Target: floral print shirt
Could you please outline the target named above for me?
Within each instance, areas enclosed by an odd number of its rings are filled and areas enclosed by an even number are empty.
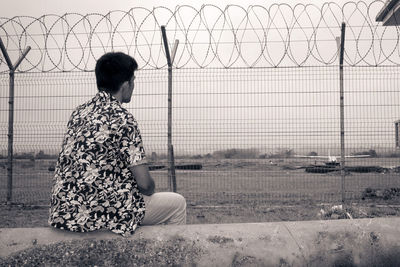
[[[125,236],[133,233],[144,217],[145,211],[143,196],[139,191],[136,181],[128,167],[146,163],[145,153],[137,123],[133,116],[121,105],[117,99],[108,93],[102,91],[97,93],[95,97],[86,103],[77,107],[71,116],[58,159],[55,172],[54,183],[52,190],[49,224],[54,227],[77,232],[84,232],[96,230],[102,228],[107,228],[114,232]]]

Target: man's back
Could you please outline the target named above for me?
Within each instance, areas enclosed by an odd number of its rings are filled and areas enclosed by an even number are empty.
[[[143,163],[145,155],[136,121],[130,113],[112,96],[105,92],[99,92],[94,98],[79,107],[72,113],[57,164],[55,175],[55,182],[52,193],[52,199],[49,222],[54,227],[82,232],[91,231],[105,227],[117,233],[133,232],[144,215],[144,202],[129,167]]]

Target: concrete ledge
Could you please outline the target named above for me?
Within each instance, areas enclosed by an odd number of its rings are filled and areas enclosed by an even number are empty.
[[[139,228],[129,240],[147,240],[164,244],[174,242],[177,237],[183,240],[199,249],[198,257],[191,262],[201,266],[231,266],[239,263],[241,265],[292,266],[312,266],[333,265],[345,261],[349,264],[367,266],[373,263],[392,264],[390,263],[400,264],[400,217],[386,218],[343,220],[257,223],[243,224],[220,224],[173,226],[148,226]],[[0,228],[0,257],[5,257],[25,249],[70,240],[92,240],[127,239],[107,231],[101,231],[89,233],[76,233],[48,228]]]

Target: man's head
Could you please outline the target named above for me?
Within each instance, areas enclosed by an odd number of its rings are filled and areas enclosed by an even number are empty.
[[[97,85],[99,91],[105,91],[110,93],[115,96],[117,95],[120,96],[123,103],[128,103],[130,101],[134,86],[134,81],[135,77],[133,72],[137,70],[138,65],[134,58],[130,56],[120,52],[111,52],[105,54],[97,61],[96,65],[95,70]]]

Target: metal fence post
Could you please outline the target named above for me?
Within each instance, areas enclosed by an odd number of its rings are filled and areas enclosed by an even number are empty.
[[[340,62],[339,66],[340,74],[340,131],[341,153],[341,159],[340,163],[341,173],[341,185],[342,203],[346,202],[345,201],[345,174],[346,176],[345,169],[345,150],[344,127],[344,86],[343,67],[344,49],[345,33],[345,29],[346,25],[343,21],[341,28],[340,47]]]
[[[180,40],[175,40],[174,47],[171,55],[170,55],[167,37],[166,33],[165,26],[161,26],[162,37],[163,39],[166,56],[167,60],[168,70],[168,184],[171,191],[175,192],[177,191],[176,178],[175,170],[174,155],[173,147],[172,142],[172,65],[175,57],[176,51]]]
[[[19,65],[26,56],[29,51],[30,51],[31,47],[29,46],[27,47],[19,58],[13,66],[7,51],[1,38],[0,39],[0,48],[6,61],[9,68],[9,111],[8,134],[8,150],[7,183],[7,205],[10,205],[12,201],[12,193],[13,171],[13,137],[14,115],[14,86],[15,72]]]

